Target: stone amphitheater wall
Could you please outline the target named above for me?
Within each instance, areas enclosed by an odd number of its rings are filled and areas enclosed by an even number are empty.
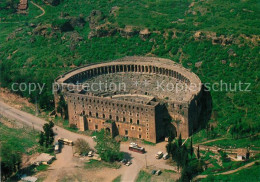
[[[74,69],[62,75],[55,80],[56,86],[60,88],[54,89],[55,105],[57,107],[61,95],[63,95],[68,105],[68,112],[70,124],[74,124],[82,130],[88,129],[91,130],[99,130],[102,128],[106,128],[110,130],[114,130],[113,133],[125,136],[127,130],[127,136],[142,139],[156,143],[160,139],[165,136],[167,125],[164,120],[164,114],[168,114],[173,121],[172,124],[176,129],[176,135],[182,134],[182,137],[189,137],[198,126],[198,118],[201,111],[200,101],[201,95],[201,82],[197,76],[181,66],[166,59],[141,57],[128,57],[114,61],[105,63],[92,64]],[[143,104],[114,99],[110,97],[95,96],[91,93],[81,94],[77,92],[76,88],[82,89],[81,84],[84,80],[103,74],[116,73],[118,72],[133,72],[164,75],[175,78],[188,85],[193,84],[197,87],[186,100],[179,101],[173,100],[164,101],[167,109],[167,113],[165,113],[160,103],[156,103],[152,105]],[[109,120],[113,121],[113,126],[106,122]],[[68,88],[76,91],[73,93],[68,92]],[[138,93],[142,95],[144,93]]]
[[[129,130],[127,136],[137,138],[144,139],[152,142],[156,142],[155,119],[155,113],[156,105],[148,105],[118,100],[113,99],[109,98],[103,98],[94,96],[77,94],[73,93],[67,93],[68,112],[70,124],[73,124],[80,128],[80,117],[83,116],[87,126],[88,127],[84,129],[95,130],[99,130],[103,128],[105,123],[107,120],[114,121],[118,130],[119,135],[125,136],[125,130]]]

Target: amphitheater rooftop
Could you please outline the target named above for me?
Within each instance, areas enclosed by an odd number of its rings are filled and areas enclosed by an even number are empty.
[[[110,97],[114,99],[136,102],[151,103],[152,99],[155,97],[159,99],[165,99],[171,101],[187,102],[201,90],[201,82],[197,75],[196,75],[180,65],[168,59],[149,57],[124,57],[126,58],[118,59],[113,61],[94,64],[91,64],[77,68],[66,73],[56,79],[56,83],[63,85],[82,85],[82,90],[86,84],[89,85],[102,81],[108,84],[112,82],[117,84],[114,85],[119,87],[119,83],[126,83],[126,89],[115,92],[111,88],[107,90],[101,90],[95,89],[91,91],[94,95],[102,97]],[[164,87],[162,88],[164,89],[158,88],[158,84]],[[92,75],[90,76],[87,74],[88,70]],[[80,91],[79,93],[85,94],[84,92]],[[137,86],[133,83],[139,84]]]

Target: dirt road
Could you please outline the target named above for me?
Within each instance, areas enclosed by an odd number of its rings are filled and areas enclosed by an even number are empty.
[[[39,15],[34,18],[36,19],[44,15],[45,14],[45,10],[40,6],[32,1],[30,1],[31,3],[42,11],[42,14]]]
[[[24,123],[25,124],[30,126],[37,130],[42,130],[42,126],[48,121],[46,121],[30,114],[14,108],[0,101],[0,114],[6,117],[7,118],[19,121]],[[83,138],[84,139],[89,143],[90,147],[94,148],[94,142],[92,138],[87,136],[71,132],[65,129],[58,126],[54,126],[54,131],[57,135],[57,137],[61,137],[66,138],[73,141],[79,138]]]
[[[50,181],[57,181],[62,174],[63,176],[64,170],[64,168],[71,169],[75,168],[75,166],[77,166],[75,159],[73,159],[72,151],[72,147],[70,146],[64,145],[61,153],[56,155],[56,159],[53,163],[49,168],[48,170],[50,171],[48,174],[47,178],[43,181],[49,182]]]
[[[236,169],[220,173],[214,174],[215,175],[223,175],[232,174],[246,168],[250,167],[256,163],[256,162],[260,162],[258,161],[254,161],[252,162],[247,164]],[[195,177],[192,181],[195,181],[199,179],[208,177],[208,175],[199,175]]]
[[[123,182],[130,182],[135,181],[136,177],[137,177],[140,170],[147,165],[147,166],[151,166],[156,168],[176,170],[176,168],[172,166],[166,164],[166,161],[162,159],[159,160],[155,159],[155,154],[159,151],[167,152],[165,146],[166,142],[159,143],[155,146],[147,145],[143,145],[148,153],[144,154],[140,154],[135,152],[128,151],[129,142],[121,143],[121,149],[125,154],[126,157],[132,160],[132,165],[128,167],[123,166],[122,174],[122,178],[121,178]],[[24,123],[38,130],[42,130],[42,126],[46,123],[46,121],[30,114],[19,110],[12,107],[0,101],[0,114],[10,119],[16,120]],[[95,143],[91,137],[71,132],[58,126],[54,126],[54,132],[57,133],[56,140],[58,136],[59,137],[67,138],[67,139],[75,141],[76,139],[81,138],[85,139],[89,144],[91,148],[94,148]],[[55,179],[53,176],[59,173],[59,168],[64,165],[58,165],[63,160],[58,158],[55,165],[51,165],[51,168],[56,170],[47,179]],[[66,155],[69,154],[72,158],[72,151],[65,149]],[[73,166],[73,164],[70,160],[66,165]],[[70,159],[68,156],[65,161]]]

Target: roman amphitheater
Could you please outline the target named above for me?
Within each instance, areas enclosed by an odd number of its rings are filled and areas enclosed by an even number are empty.
[[[94,64],[90,64],[70,71],[58,77],[55,81],[55,87],[54,91],[56,110],[62,96],[67,104],[69,123],[75,126],[81,131],[88,130],[99,130],[104,129],[109,132],[114,136],[118,135],[123,136],[141,139],[155,143],[163,139],[168,136],[177,136],[181,134],[183,138],[191,135],[199,126],[199,118],[202,108],[202,87],[201,82],[197,75],[170,60],[166,59],[151,57],[127,57],[113,61]]]

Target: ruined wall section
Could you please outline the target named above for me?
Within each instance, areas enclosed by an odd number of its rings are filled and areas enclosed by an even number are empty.
[[[85,129],[94,130],[101,130],[105,126],[106,121],[110,120],[115,122],[119,135],[124,136],[143,139],[148,140],[146,141],[156,142],[155,115],[155,106],[151,105],[140,104],[118,100],[113,99],[104,97],[104,98],[89,95],[85,95],[72,93],[67,93],[68,108],[69,116],[69,120],[71,124],[75,124],[77,127],[81,128],[80,122],[82,119],[81,117],[85,118]]]

